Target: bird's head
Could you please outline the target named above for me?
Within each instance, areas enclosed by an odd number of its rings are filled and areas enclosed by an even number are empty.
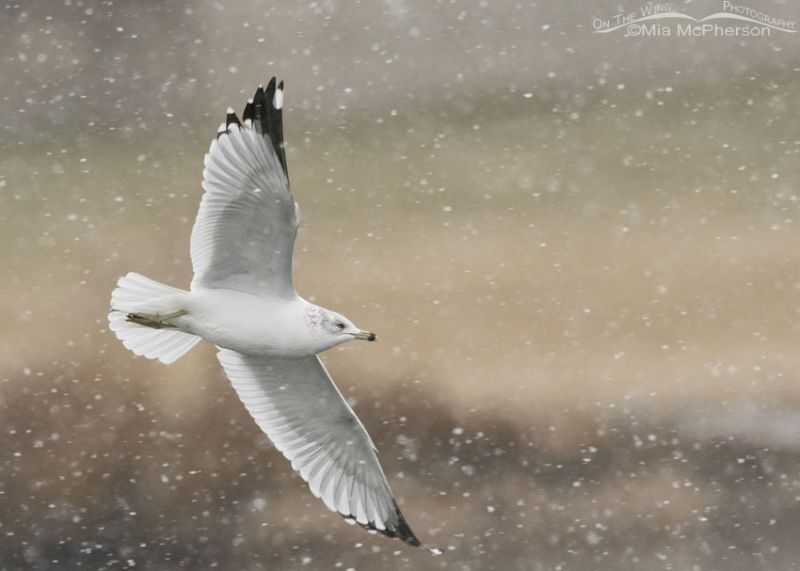
[[[369,341],[371,342],[376,340],[376,334],[369,331],[361,330],[354,325],[350,320],[343,316],[329,311],[330,317],[330,321],[326,325],[328,332],[337,337],[342,337],[346,340],[356,339]]]
[[[335,312],[314,306],[306,311],[306,321],[310,328],[328,348],[353,340],[375,341],[377,337],[373,332],[362,330],[357,327],[347,318]]]

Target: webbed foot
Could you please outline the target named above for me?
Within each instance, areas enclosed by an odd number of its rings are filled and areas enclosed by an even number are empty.
[[[188,311],[180,310],[166,315],[143,313],[130,313],[126,315],[127,320],[141,325],[157,329],[176,327],[174,325],[168,322],[168,320],[186,315]]]

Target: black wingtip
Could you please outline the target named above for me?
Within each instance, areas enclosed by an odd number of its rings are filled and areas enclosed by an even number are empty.
[[[385,530],[378,530],[385,535],[399,539],[412,546],[422,548],[426,550],[432,555],[437,556],[443,554],[442,550],[436,547],[431,547],[424,544],[419,540],[411,529],[406,519],[400,511],[398,506],[395,504],[395,510],[398,520],[397,526],[393,531]]]
[[[242,124],[233,109],[229,108],[227,112],[226,121],[226,127],[228,127],[232,124],[235,124],[241,128]]]
[[[395,511],[398,521],[394,529],[392,530],[385,530],[390,537],[395,537],[410,545],[417,547],[421,546],[422,544],[410,527],[407,521],[396,505],[395,506]]]
[[[253,114],[254,126],[261,132],[265,103],[264,87],[259,85],[253,97]]]
[[[269,81],[266,87],[259,85],[252,99],[247,102],[242,117],[244,122],[250,122],[247,126],[262,135],[269,140],[288,180],[288,171],[285,153],[283,133],[282,114],[284,81],[278,82],[274,75]],[[217,134],[217,138],[227,133],[230,126],[234,124],[242,128],[242,122],[232,109],[228,109],[225,125]]]
[[[377,532],[387,537],[400,540],[409,545],[415,547],[423,548],[433,555],[437,556],[443,553],[441,549],[423,544],[416,536],[396,504],[394,506],[397,523],[390,528],[378,529],[373,522],[364,523],[358,522],[354,515],[339,514],[349,523],[356,523],[368,531],[373,532]]]
[[[253,101],[251,98],[247,103],[243,113],[243,120],[248,122],[248,120],[252,121],[254,117],[254,108]]]
[[[282,118],[283,94],[284,82],[277,83],[277,78],[274,76],[269,79],[266,88],[259,86],[253,98],[252,110],[245,109],[244,115],[245,119],[251,118],[255,129],[269,139],[288,180],[288,171],[285,153]]]

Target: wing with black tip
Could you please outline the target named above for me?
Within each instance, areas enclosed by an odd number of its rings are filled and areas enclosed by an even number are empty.
[[[410,545],[422,547],[434,554],[441,553],[438,549],[424,546],[415,535],[397,506],[377,457],[374,446],[364,427],[335,385],[320,360],[315,356],[299,359],[259,358],[221,348],[218,358],[239,397],[256,422],[307,483],[312,493],[321,499],[330,510],[340,513],[351,523],[356,523],[369,530],[399,539]]]
[[[265,88],[259,87],[252,99],[247,104],[241,121],[231,108],[204,158],[203,184],[204,193],[192,233],[191,254],[194,271],[192,287],[223,288],[247,292],[259,295],[290,298],[295,295],[292,279],[292,251],[298,225],[298,213],[289,186],[284,148],[282,118],[283,82],[278,85],[273,77]]]

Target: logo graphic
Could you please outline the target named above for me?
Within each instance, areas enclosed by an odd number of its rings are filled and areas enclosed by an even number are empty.
[[[638,12],[620,13],[608,18],[594,18],[591,23],[594,33],[605,34],[620,31],[624,32],[624,37],[706,37],[768,37],[774,32],[793,34],[797,32],[795,20],[790,20],[774,17],[758,9],[734,3],[729,0],[723,0],[722,10],[701,18],[697,18],[673,9],[671,4],[649,3],[641,7]]]

